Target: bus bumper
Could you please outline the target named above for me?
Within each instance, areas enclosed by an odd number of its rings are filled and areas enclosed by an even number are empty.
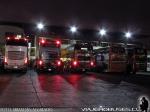
[[[82,72],[86,71],[90,71],[95,67],[88,66],[90,67],[84,67],[80,66],[74,67],[75,66],[71,67],[71,71],[84,71]]]
[[[61,66],[52,66],[48,65],[50,66],[42,65],[44,66],[37,66],[37,70],[43,71],[41,70],[46,71],[61,71],[63,67]]]
[[[4,65],[4,69],[9,70],[26,70],[27,69],[27,65]]]

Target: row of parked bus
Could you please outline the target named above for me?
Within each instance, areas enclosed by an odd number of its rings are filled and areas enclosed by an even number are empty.
[[[28,39],[26,38],[14,35],[12,36],[7,36],[5,42],[4,48],[3,59],[1,57],[1,68],[3,68],[5,70],[18,70],[27,71],[28,68],[31,63],[29,52],[30,49],[29,48]],[[38,37],[40,38],[37,38],[36,47],[36,52],[35,50],[36,55],[35,56],[36,58],[33,63],[32,63],[35,69],[39,71],[45,69],[51,70],[50,69],[58,70],[58,68],[62,67],[62,62],[60,59],[60,47],[61,45],[60,41],[51,39],[47,39],[42,37]]]
[[[126,72],[135,74],[136,72],[141,71],[147,71],[149,66],[149,60],[147,52],[147,50],[143,48],[132,45],[116,44],[108,43],[107,45],[103,46],[99,45],[95,47],[92,43],[86,42],[75,42],[77,43],[66,45],[68,46],[64,48],[63,42],[62,44],[60,40],[61,39],[55,39],[43,37],[37,37],[36,40],[35,60],[31,62],[33,66],[37,71],[42,71],[44,70],[61,72],[68,71],[85,71],[106,72]],[[29,58],[28,47],[28,39],[26,38],[14,36],[8,36],[7,38],[6,36],[5,47],[4,56],[2,56],[1,61],[2,65],[5,70],[9,70],[16,69],[27,71],[28,66],[30,62]],[[64,56],[62,56],[62,46],[66,51]]]
[[[115,44],[111,44],[105,47],[100,48],[95,51],[95,60],[97,67],[96,65],[96,70],[100,71],[101,72],[123,72],[132,73],[134,74],[139,71],[143,71],[143,72],[147,71],[147,61],[148,63],[147,56],[147,50],[143,48],[135,46],[136,45],[131,45]]]

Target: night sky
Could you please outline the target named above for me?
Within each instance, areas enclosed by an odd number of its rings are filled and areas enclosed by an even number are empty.
[[[148,0],[0,0],[0,21],[22,22],[27,23],[35,23],[39,21],[43,22],[47,25],[55,25],[68,26],[74,24],[76,24],[79,28],[83,28],[96,29],[99,27],[103,27],[107,28],[111,31],[118,30],[122,31],[127,30],[131,30],[135,32],[140,33],[150,34],[150,10]]]

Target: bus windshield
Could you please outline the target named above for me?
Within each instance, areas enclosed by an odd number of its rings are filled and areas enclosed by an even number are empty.
[[[93,50],[93,46],[88,44],[83,45],[85,44],[77,44],[74,46],[74,50],[84,50],[89,51]]]
[[[136,49],[135,50],[135,54],[145,54],[145,50],[143,49],[138,48]]]
[[[6,45],[17,46],[28,46],[27,42],[21,39],[22,40],[18,40],[12,39],[14,40],[8,40],[6,41]]]
[[[111,48],[113,53],[122,54],[126,53],[125,52],[125,49],[122,47],[113,47]]]
[[[40,46],[44,47],[57,48],[59,47],[54,43],[48,44],[50,43],[46,43],[44,44],[40,44]]]
[[[44,52],[43,55],[44,58],[47,59],[55,59],[59,57],[59,54],[56,52]]]

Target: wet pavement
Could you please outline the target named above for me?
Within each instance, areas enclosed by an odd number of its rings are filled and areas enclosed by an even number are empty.
[[[143,96],[147,96],[147,98],[150,98],[150,90],[149,86],[150,82],[150,76],[138,75],[133,76],[119,74],[115,74],[87,73],[66,73],[62,74],[42,73],[37,74],[34,70],[29,70],[25,74],[20,72],[6,73],[0,73],[0,107],[38,107],[48,107],[52,108],[56,111],[60,112],[79,112],[83,110],[81,109],[87,107],[91,108],[95,107],[97,108],[101,106],[114,107],[125,107],[132,108],[130,107],[137,108],[138,104],[139,97]]]

